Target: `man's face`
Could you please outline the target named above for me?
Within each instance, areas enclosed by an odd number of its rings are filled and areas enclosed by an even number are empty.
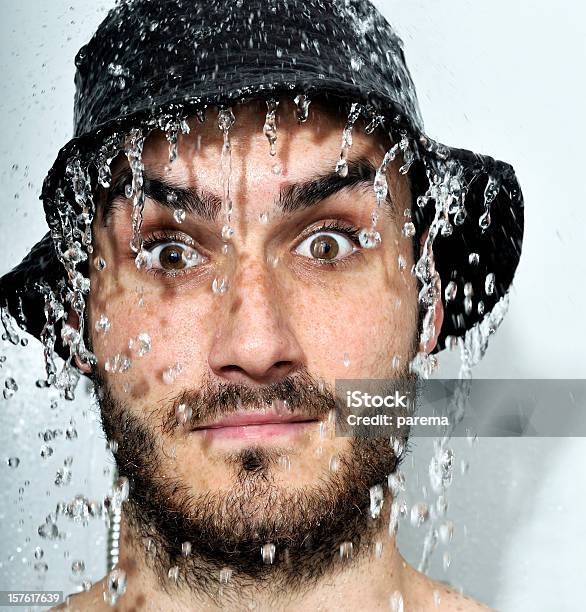
[[[235,540],[253,524],[252,534],[270,534],[294,521],[293,499],[299,507],[303,494],[314,493],[335,503],[354,481],[365,485],[395,468],[392,452],[373,443],[361,445],[333,434],[331,391],[337,378],[389,378],[404,372],[417,344],[417,286],[411,270],[413,264],[412,241],[401,233],[410,199],[407,178],[399,174],[400,159],[390,167],[387,176],[392,205],[387,201],[376,226],[383,240],[379,248],[363,249],[357,238],[360,229],[369,228],[376,201],[367,165],[377,168],[390,144],[366,134],[358,123],[354,131],[347,179],[335,174],[345,119],[312,107],[308,123],[297,124],[293,104],[280,103],[275,157],[262,130],[266,106],[254,103],[234,108],[236,122],[230,131],[231,153],[230,193],[233,204],[230,225],[235,231],[227,247],[221,233],[226,220],[224,195],[227,175],[221,159],[223,136],[211,111],[204,125],[190,120],[191,134],[179,138],[179,157],[169,164],[169,147],[163,133],[152,134],[145,144],[143,156],[145,180],[151,180],[141,233],[151,263],[139,270],[132,249],[132,200],[117,195],[106,221],[101,213],[94,223],[95,257],[102,257],[107,265],[103,272],[92,268],[89,313],[91,339],[105,393],[102,405],[107,432],[115,437],[122,452],[131,435],[149,438],[149,457],[135,457],[133,477],[155,490],[172,482],[176,486],[163,497],[173,508],[198,514],[193,508],[205,500],[216,521],[220,521],[220,509],[228,515],[216,535]],[[119,159],[113,173],[113,186],[129,171],[127,161]],[[119,373],[115,355],[130,357],[132,367]],[[141,334],[149,335],[151,348],[139,356]],[[97,330],[101,316],[107,316],[111,326],[107,332]],[[310,520],[312,507],[301,512],[297,519]],[[217,290],[225,278],[229,289]],[[170,208],[184,207],[184,216]],[[197,213],[204,203],[206,218]]]

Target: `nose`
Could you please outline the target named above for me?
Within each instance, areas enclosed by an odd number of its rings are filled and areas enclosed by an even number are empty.
[[[268,384],[276,382],[297,370],[303,365],[303,352],[291,326],[291,321],[286,306],[286,296],[266,264],[248,260],[234,270],[227,293],[217,297],[219,310],[214,336],[208,358],[209,365],[214,374],[228,382],[250,384]]]

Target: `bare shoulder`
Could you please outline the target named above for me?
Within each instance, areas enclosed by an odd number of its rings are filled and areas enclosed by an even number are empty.
[[[407,564],[406,567],[412,602],[411,606],[405,606],[416,611],[450,612],[488,612],[493,609],[462,593],[445,583],[434,580],[416,570]]]
[[[68,596],[65,602],[57,607],[51,608],[50,612],[73,612],[100,611],[106,609],[103,597],[103,585],[99,581],[88,592],[82,592]]]
[[[432,596],[432,601],[439,601],[436,608],[439,612],[487,612],[493,609],[468,596],[460,593],[442,582],[431,581],[434,586]]]

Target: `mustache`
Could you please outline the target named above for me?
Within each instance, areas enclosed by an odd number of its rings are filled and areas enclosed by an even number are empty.
[[[216,382],[207,377],[198,389],[185,389],[172,400],[165,411],[162,426],[163,433],[171,434],[178,429],[191,430],[211,423],[233,413],[245,411],[274,410],[280,414],[293,414],[316,420],[324,420],[336,408],[338,400],[335,394],[324,381],[311,375],[306,369],[296,374],[265,386],[253,387],[242,383]]]

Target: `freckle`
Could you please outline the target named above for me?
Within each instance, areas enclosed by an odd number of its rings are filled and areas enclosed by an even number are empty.
[[[241,297],[237,297],[233,302],[230,312],[230,314],[235,314],[238,309],[241,305],[242,303],[242,299]]]

